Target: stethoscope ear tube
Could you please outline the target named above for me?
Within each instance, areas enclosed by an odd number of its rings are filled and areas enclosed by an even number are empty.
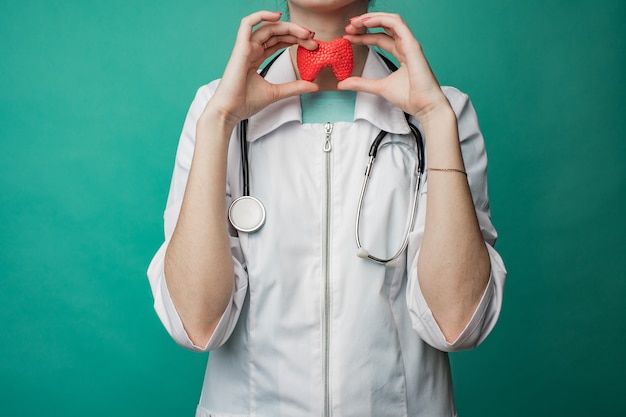
[[[355,237],[357,248],[357,256],[364,259],[368,259],[391,268],[396,267],[399,256],[404,252],[408,245],[410,233],[413,229],[419,197],[419,191],[425,166],[425,156],[423,138],[419,130],[410,121],[409,115],[405,114],[411,133],[415,140],[417,149],[418,163],[417,176],[415,186],[414,195],[411,207],[409,223],[401,246],[395,254],[388,258],[379,258],[369,253],[362,245],[360,238],[360,225],[363,202],[370,176],[377,153],[383,138],[387,135],[387,131],[381,131],[375,139],[370,147],[368,163],[365,172],[364,179],[359,198],[357,209],[355,229]]]
[[[418,161],[418,176],[417,189],[419,189],[421,177],[425,170],[425,156],[424,141],[420,131],[414,124],[410,123],[408,114],[405,114],[410,129],[416,141],[417,151],[419,160]]]
[[[239,124],[239,136],[242,165],[243,189],[243,196],[248,196],[250,192],[249,187],[249,175],[248,152],[248,143],[246,137],[247,128],[248,124],[248,120],[244,118]]]
[[[360,229],[361,211],[363,202],[376,153],[375,151],[373,156],[370,151],[370,156],[366,170],[364,179],[359,198],[357,209],[355,229],[355,237],[357,248],[357,256],[361,258],[368,259],[391,268],[396,267],[399,256],[404,252],[408,245],[410,232],[413,230],[416,214],[416,210],[419,197],[419,191],[422,174],[422,170],[418,168],[416,182],[413,199],[411,206],[409,225],[408,226],[401,246],[394,255],[388,258],[380,258],[371,254],[362,246],[360,238]],[[423,158],[420,156],[418,163],[421,167]],[[421,135],[415,139],[419,142]]]

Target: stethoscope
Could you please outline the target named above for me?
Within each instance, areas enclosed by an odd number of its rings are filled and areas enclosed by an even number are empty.
[[[392,267],[396,265],[398,259],[408,245],[410,231],[413,229],[420,187],[425,165],[423,138],[418,129],[410,122],[409,115],[405,113],[406,119],[409,125],[411,133],[416,142],[418,161],[415,186],[408,226],[404,236],[402,245],[393,256],[387,258],[374,256],[363,247],[360,237],[361,211],[367,188],[376,157],[382,141],[388,132],[381,130],[370,146],[369,157],[361,190],[357,209],[355,231],[355,236],[357,248],[357,256],[371,260],[377,263]],[[238,133],[240,144],[241,161],[243,185],[242,196],[234,200],[230,205],[228,212],[229,221],[236,230],[246,233],[253,233],[262,228],[266,219],[266,210],[261,201],[250,195],[247,131],[248,119],[241,121],[238,127]],[[279,54],[270,61],[259,74],[264,77],[273,63],[278,58]],[[387,58],[380,55],[392,72],[398,68]]]

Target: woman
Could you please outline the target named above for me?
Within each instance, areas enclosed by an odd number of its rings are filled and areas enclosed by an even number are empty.
[[[367,0],[288,0],[290,22],[280,21],[281,13],[260,11],[243,19],[223,78],[199,89],[183,128],[165,216],[166,239],[148,269],[158,314],[173,338],[186,348],[211,352],[197,416],[456,416],[447,352],[476,347],[492,329],[500,311],[505,272],[501,259],[492,247],[497,235],[489,219],[484,142],[469,98],[453,88],[440,88],[414,36],[399,16],[385,13],[369,13]],[[383,265],[359,257],[354,242],[355,216],[370,144],[381,130],[389,132],[364,200],[359,231],[364,248],[390,258],[403,238],[415,177],[414,143],[405,112],[423,134],[428,175],[422,179],[417,210],[406,248],[392,265]],[[350,40],[355,58],[352,76],[339,82],[328,67],[312,82],[299,80],[296,49],[316,50],[320,42],[338,38]],[[243,194],[238,123],[246,119],[251,193],[265,203],[267,216],[263,227],[256,233],[237,232],[226,219],[230,202]],[[307,122],[310,114],[319,114],[319,105],[305,104],[321,90],[339,94],[341,110]],[[375,45],[392,54],[401,65],[393,73],[371,48]],[[258,72],[262,62],[283,48],[289,48],[274,61],[264,78]],[[369,28],[383,28],[383,33],[366,33]],[[346,105],[352,117],[345,121]],[[354,91],[352,98],[340,95]]]

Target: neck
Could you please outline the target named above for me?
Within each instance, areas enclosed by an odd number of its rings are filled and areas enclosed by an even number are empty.
[[[306,8],[302,7],[295,2],[289,1],[289,11],[291,23],[292,22],[305,27],[315,32],[315,38],[319,40],[327,42],[342,37],[345,33],[345,27],[349,22],[350,18],[367,12],[368,1],[354,1],[342,7],[322,6],[315,8]],[[354,59],[354,68],[352,76],[360,76],[362,72],[368,52],[368,47],[361,45],[353,45]],[[322,90],[335,90],[338,82],[332,72],[329,68],[324,68],[314,82],[318,84]],[[296,47],[294,46],[290,51],[292,62],[297,73],[296,54]]]

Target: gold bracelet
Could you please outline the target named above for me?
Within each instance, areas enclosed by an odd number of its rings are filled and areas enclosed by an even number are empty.
[[[467,176],[467,174],[464,170],[452,168],[427,168],[427,171],[432,171],[451,172],[456,172],[461,173]]]

